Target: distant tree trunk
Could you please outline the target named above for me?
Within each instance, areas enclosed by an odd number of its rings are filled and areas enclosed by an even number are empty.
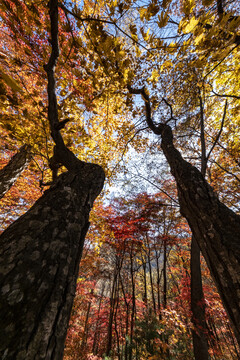
[[[163,267],[163,308],[166,309],[167,305],[167,248],[166,239],[164,239],[164,250]]]
[[[92,352],[95,356],[98,352],[98,345],[99,341],[98,341],[100,333],[99,324],[100,326],[100,313],[103,299],[105,288],[105,283],[102,283],[102,286],[100,298],[98,308],[97,314],[97,318],[95,326],[94,338],[93,343],[92,350]]]
[[[156,262],[157,278],[157,306],[159,318],[161,321],[161,306],[160,285],[161,278],[159,259],[159,255],[157,250],[155,248]]]
[[[119,271],[116,263],[116,267],[113,276],[112,288],[111,290],[109,316],[108,322],[107,339],[107,345],[105,355],[108,357],[110,354],[112,350],[113,329],[114,313],[115,309],[116,297],[116,291],[119,274]]]
[[[83,335],[81,340],[80,351],[81,352],[85,352],[86,354],[87,341],[88,337],[89,325],[90,312],[92,304],[92,300],[91,299],[88,303],[86,315],[84,326]],[[91,296],[93,293],[93,288],[91,291]]]
[[[202,283],[201,268],[201,255],[199,246],[193,234],[191,245],[191,266],[190,264],[191,272],[191,301],[192,321],[194,326],[192,330],[193,346],[194,355],[196,360],[209,360],[208,348],[207,331],[205,309],[205,301]],[[205,177],[207,166],[207,159],[206,150],[205,135],[204,112],[204,107],[201,95],[199,95],[200,105],[200,129],[201,151],[201,173],[205,179]]]
[[[155,316],[156,316],[156,304],[154,292],[153,274],[152,273],[151,256],[151,245],[149,241],[148,235],[146,232],[147,253],[147,258],[149,273],[150,282],[151,292],[153,308]]]
[[[131,245],[130,256],[130,268],[131,278],[132,296],[132,302],[131,317],[130,336],[129,356],[129,360],[132,360],[133,352],[133,337],[135,321],[136,309],[136,304],[135,285],[135,280],[133,264],[134,258],[133,248],[133,244]]]
[[[143,300],[144,304],[145,303],[147,309],[148,304],[147,289],[147,284],[146,267],[146,254],[141,254],[142,258],[143,274],[144,287]]]
[[[59,176],[55,184],[48,190],[44,194],[27,213],[14,222],[0,237],[1,302],[0,307],[0,358],[10,360],[58,360],[62,359],[65,339],[74,296],[79,265],[85,236],[89,226],[89,214],[93,201],[103,188],[104,174],[100,166],[92,164],[83,165],[80,161],[79,172],[68,172]]]
[[[202,285],[201,269],[200,264],[200,251],[198,245],[194,236],[193,235],[191,246],[191,308],[193,316],[192,319],[194,325],[194,329],[192,331],[193,343],[194,355],[196,360],[203,360],[208,359],[208,345],[206,333],[207,331],[205,317],[205,303]]]
[[[28,164],[30,160],[30,146],[26,145],[23,145],[19,150],[11,159],[8,163],[4,168],[0,170],[0,199],[5,195],[8,190],[9,190],[16,180],[21,174]]]

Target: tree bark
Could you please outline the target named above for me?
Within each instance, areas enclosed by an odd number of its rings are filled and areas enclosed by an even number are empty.
[[[30,160],[30,146],[26,145],[23,145],[19,150],[11,159],[7,165],[2,169],[0,171],[0,199],[5,195],[14,183],[16,180],[21,174],[28,164]]]
[[[238,344],[240,345],[240,249],[240,216],[236,214],[229,208],[219,201],[218,197],[199,170],[183,159],[180,153],[175,147],[173,143],[173,136],[171,127],[166,123],[154,124],[151,113],[151,105],[149,96],[144,87],[139,89],[133,88],[129,85],[127,87],[130,93],[135,94],[141,94],[145,103],[146,121],[149,127],[156,135],[160,135],[162,139],[161,147],[171,168],[171,172],[174,177],[177,184],[179,202],[181,214],[186,218],[208,266],[219,292],[224,306],[232,325]],[[173,120],[171,107],[170,104],[171,116],[168,121]]]
[[[95,199],[102,189],[105,177],[103,169],[99,165],[85,163],[81,161],[66,147],[60,132],[56,91],[55,68],[59,54],[58,39],[58,0],[50,0],[48,4],[49,8],[52,51],[48,62],[44,67],[46,71],[48,80],[48,118],[52,137],[55,143],[53,160],[54,166],[54,183],[34,205],[29,211],[10,226],[0,237],[0,270],[1,274],[0,333],[0,359],[15,360],[58,360],[62,359],[67,327],[72,306],[78,272],[84,241],[89,225],[89,213]],[[65,166],[69,170],[57,178],[57,169],[60,164]]]
[[[57,360],[62,359],[64,346],[68,323],[72,306],[81,255],[85,236],[89,226],[89,212],[94,200],[103,187],[104,175],[102,168],[97,165],[80,162],[78,171],[65,173],[59,176],[56,182],[34,205],[29,211],[10,226],[0,237],[1,304],[0,305],[0,358],[10,360],[33,360],[46,359]]]
[[[200,261],[200,252],[199,247],[196,240],[193,235],[191,245],[191,300],[192,320],[194,327],[192,330],[193,345],[194,353],[195,360],[204,360],[209,358],[208,353],[207,331],[206,327],[205,314],[205,302],[202,285],[202,281]]]
[[[162,135],[162,148],[177,184],[181,213],[187,220],[205,259],[213,277],[234,330],[237,341],[240,344],[240,268],[240,216],[236,214],[230,209],[220,202],[218,198],[199,170],[183,159],[181,155],[174,145],[172,131],[168,125],[160,124],[155,132]]]
[[[192,330],[193,345],[193,349],[195,360],[208,360],[209,358],[208,350],[207,329],[206,322],[205,305],[205,301],[202,283],[201,266],[201,255],[199,247],[197,242],[194,236],[192,236],[191,247],[191,259],[190,263],[191,273],[191,301],[192,321],[194,326]],[[205,129],[204,118],[204,106],[201,95],[199,93],[200,107],[200,129],[201,151],[201,173],[205,179],[208,158],[206,154]]]

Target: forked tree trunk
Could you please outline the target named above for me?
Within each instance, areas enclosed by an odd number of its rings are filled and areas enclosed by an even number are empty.
[[[23,145],[19,150],[11,159],[7,165],[2,169],[0,171],[0,199],[4,196],[7,191],[9,190],[16,180],[21,174],[28,164],[30,160],[30,146],[26,145]]]
[[[99,165],[81,163],[78,170],[65,173],[58,177],[56,182],[34,205],[29,211],[10,226],[0,237],[1,302],[0,307],[0,358],[8,360],[58,360],[62,359],[64,346],[68,323],[72,306],[81,255],[85,236],[89,226],[89,212],[93,202],[102,189],[104,178],[103,171]]]
[[[173,145],[173,137],[171,128],[167,125],[161,124],[158,128],[158,134],[162,134],[162,148],[171,168],[171,171],[176,180],[181,211],[182,215],[186,218],[201,250],[216,284],[225,308],[232,323],[236,338],[240,345],[240,238],[240,216],[236,214],[222,203],[219,200],[213,190],[198,170],[189,163],[184,160],[179,152]]]

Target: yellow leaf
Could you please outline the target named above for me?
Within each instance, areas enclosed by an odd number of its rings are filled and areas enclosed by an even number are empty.
[[[190,21],[186,21],[186,19],[182,24],[181,22],[181,26],[180,30],[184,33],[188,33],[192,31],[197,25],[198,24],[198,20],[193,16],[194,17],[191,17]]]
[[[10,87],[11,87],[12,90],[20,92],[24,91],[22,89],[14,79],[10,76],[5,73],[0,69],[0,76],[6,84]]]
[[[183,4],[183,11],[186,16],[189,16],[193,10],[195,6],[195,1],[193,0],[185,0]]]
[[[194,40],[194,41],[197,46],[205,37],[204,33],[201,33],[201,34],[197,36]]]
[[[145,38],[144,38],[147,42],[149,40],[150,34],[149,36],[150,29],[148,29],[145,35]]]
[[[142,7],[140,9],[139,7],[140,20],[142,21],[146,18],[147,14],[147,9]]]
[[[168,16],[167,12],[163,11],[158,15],[158,19],[159,21],[157,23],[160,28],[162,28],[166,26],[168,21],[169,16]]]
[[[168,60],[164,62],[161,67],[161,71],[169,68],[173,66],[172,62],[169,60]]]
[[[157,82],[160,75],[159,74],[157,70],[155,69],[153,69],[152,74],[150,78],[148,80],[153,82]]]

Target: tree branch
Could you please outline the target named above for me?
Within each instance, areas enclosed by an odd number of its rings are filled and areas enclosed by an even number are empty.
[[[48,91],[48,118],[52,137],[56,145],[54,151],[53,161],[55,161],[57,167],[58,163],[63,165],[70,171],[75,171],[81,165],[82,167],[84,163],[77,158],[65,145],[62,137],[60,131],[62,127],[63,123],[59,122],[58,113],[58,108],[56,92],[55,68],[59,55],[58,32],[58,0],[49,0],[49,8],[51,28],[51,38],[50,42],[52,47],[52,51],[48,63],[44,67],[47,74],[48,80],[47,93]],[[56,177],[56,172],[53,176]]]
[[[136,40],[130,35],[123,30],[117,25],[116,21],[107,20],[98,18],[90,17],[82,17],[75,14],[70,10],[65,7],[65,6],[61,4],[61,5],[58,6],[66,13],[64,14],[68,13],[77,19],[83,22],[92,21],[99,22],[112,25],[116,27],[120,32],[126,36],[136,44],[144,49],[148,52],[151,53],[151,50],[150,50]]]
[[[226,100],[224,108],[223,117],[222,116],[221,126],[217,136],[208,154],[206,158],[206,160],[207,162],[213,150],[218,142],[219,139],[223,129],[226,113],[227,107],[227,100]]]
[[[213,94],[220,97],[224,97],[240,99],[240,96],[235,95],[231,95],[223,94],[223,95],[216,93],[212,88],[212,92],[215,93]]]
[[[11,187],[30,161],[31,157],[30,150],[30,146],[28,145],[23,145],[19,150],[11,159],[8,163],[4,168],[0,170],[0,199],[2,198]]]
[[[140,94],[142,97],[145,103],[146,119],[148,125],[151,130],[157,135],[161,135],[162,131],[161,126],[161,124],[157,127],[153,122],[151,114],[151,108],[149,96],[146,91],[145,88],[145,87],[138,89],[133,88],[129,85],[127,85],[127,87],[130,93],[133,94]],[[160,125],[160,129],[159,127]]]

